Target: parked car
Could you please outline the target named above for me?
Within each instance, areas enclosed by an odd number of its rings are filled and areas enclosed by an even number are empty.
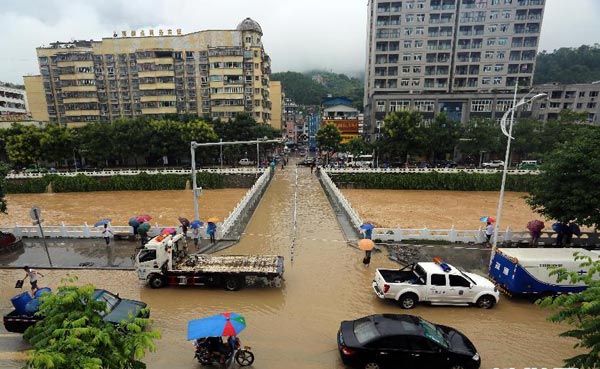
[[[337,342],[342,361],[350,367],[370,369],[401,368],[411,369],[424,368],[452,368],[479,369],[481,362],[480,357],[474,345],[464,334],[453,328],[432,323],[418,316],[393,314],[377,314],[350,321],[342,321],[338,333]]]
[[[482,165],[483,168],[489,168],[487,169],[496,168],[503,168],[504,166],[504,161],[500,160],[492,160],[488,162],[484,162]]]
[[[416,164],[417,169],[418,168],[430,168],[433,166],[427,161],[421,161]]]
[[[48,172],[47,168],[46,168],[42,166],[34,166],[24,169],[24,172],[27,173],[46,173]]]
[[[255,162],[250,160],[247,158],[243,158],[239,160],[238,164],[242,166],[250,166],[255,165]]]
[[[537,170],[539,169],[539,165],[537,161],[538,160],[523,160],[517,165],[517,169],[524,170]]]
[[[455,168],[457,167],[457,163],[451,160],[438,160],[434,162],[434,167],[437,168]]]

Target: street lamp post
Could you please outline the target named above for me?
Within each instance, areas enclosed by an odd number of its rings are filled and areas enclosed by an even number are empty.
[[[516,84],[514,94],[513,105],[503,116],[500,124],[502,132],[507,138],[507,144],[500,192],[496,217],[496,226],[494,232],[493,249],[497,248],[497,243],[500,224],[503,201],[505,189],[505,184],[508,170],[511,142],[514,138],[512,136],[512,130],[513,128],[515,111],[520,107],[533,101],[539,98],[545,97],[548,95],[544,93],[537,94],[530,98],[526,99],[527,96],[523,97],[517,103],[516,99],[518,84]],[[510,123],[507,122],[507,119],[510,114]],[[508,131],[507,128],[507,123],[508,125]]]
[[[377,150],[376,163],[376,167],[379,168],[379,146],[380,134],[381,122],[379,121],[377,121],[377,127],[378,131],[377,136]]]

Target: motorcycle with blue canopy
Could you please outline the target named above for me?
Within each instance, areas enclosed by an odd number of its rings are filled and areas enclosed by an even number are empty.
[[[220,335],[219,337],[205,337],[197,339],[194,343],[195,349],[195,357],[201,365],[213,365],[222,368],[229,368],[232,364],[234,359],[241,367],[251,365],[254,361],[254,356],[249,346],[241,346],[241,342],[237,336],[229,336],[225,343]]]

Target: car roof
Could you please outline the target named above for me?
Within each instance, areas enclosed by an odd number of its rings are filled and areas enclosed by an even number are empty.
[[[419,262],[418,265],[421,265],[427,274],[444,274],[459,275],[461,274],[456,268],[451,265],[445,264],[447,265],[452,269],[446,273],[439,264],[432,262]]]
[[[405,314],[376,314],[368,317],[375,325],[381,336],[400,335],[398,334],[411,335],[424,335],[424,330],[420,324],[421,317]]]

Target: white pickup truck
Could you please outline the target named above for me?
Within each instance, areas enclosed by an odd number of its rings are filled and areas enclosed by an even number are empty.
[[[436,258],[434,262],[421,262],[409,265],[401,269],[387,269],[377,268],[372,286],[377,296],[382,299],[393,299],[399,302],[400,306],[405,309],[411,309],[419,302],[428,302],[432,304],[465,305],[474,304],[481,308],[489,309],[499,302],[499,292],[492,282],[479,275],[462,271],[448,264],[444,263]]]

